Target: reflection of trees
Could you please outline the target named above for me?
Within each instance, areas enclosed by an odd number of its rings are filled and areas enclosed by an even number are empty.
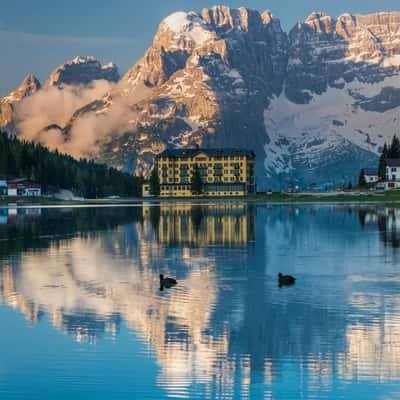
[[[160,218],[160,209],[159,205],[154,205],[149,208],[149,216],[152,227],[155,232],[157,232],[159,228]]]
[[[387,214],[381,215],[378,216],[378,226],[380,234],[380,237],[385,246],[389,246],[396,249],[400,247],[400,217],[399,210],[393,209],[388,209]]]
[[[202,209],[203,208],[199,205],[194,205],[191,209],[190,211],[192,222],[193,227],[197,235],[204,216]]]
[[[368,210],[364,208],[360,208],[358,212],[360,224],[362,228],[364,228],[366,223],[366,219],[368,212]]]
[[[3,267],[0,283],[0,299],[23,311],[30,320],[37,321],[43,312],[48,313],[54,326],[74,336],[76,340],[92,342],[105,333],[117,335],[122,321],[154,347],[160,367],[159,384],[172,392],[200,381],[209,399],[239,394],[251,384],[250,374],[259,374],[269,384],[280,375],[288,358],[311,380],[325,379],[332,382],[334,374],[347,378],[368,379],[376,374],[383,379],[397,379],[400,375],[399,365],[395,362],[400,350],[395,344],[387,345],[399,333],[395,321],[389,314],[398,315],[400,306],[395,299],[396,283],[385,298],[377,283],[362,283],[349,289],[348,283],[330,285],[330,279],[321,279],[313,289],[296,287],[291,290],[279,290],[275,284],[276,268],[281,268],[282,255],[280,245],[291,246],[291,259],[305,248],[311,250],[320,237],[329,249],[335,239],[343,243],[343,231],[354,233],[346,238],[346,257],[352,258],[351,246],[363,247],[363,236],[353,229],[358,223],[357,210],[341,212],[333,208],[318,209],[278,208],[257,210],[257,224],[254,209],[246,207],[228,208],[201,205],[201,217],[195,215],[199,210],[187,205],[163,206],[151,216],[150,209],[143,208],[143,219],[137,217],[137,222],[91,235],[79,235],[59,243],[55,238],[45,250],[25,254]],[[158,289],[158,274],[161,270],[178,276],[179,286],[173,290],[160,293]],[[164,223],[172,228],[176,246],[166,246],[162,235],[157,237]],[[321,267],[319,258],[313,271],[311,261],[307,261],[308,274],[320,277],[330,266]],[[251,246],[229,246],[254,236],[255,225],[257,225],[257,242]],[[224,243],[228,246],[219,246],[217,252],[207,252],[206,243]],[[194,233],[199,241],[196,249],[188,237]],[[57,265],[50,264],[50,253],[58,259]],[[324,252],[323,246],[316,245],[315,252]],[[375,219],[368,214],[365,218],[365,224]],[[369,302],[379,305],[372,313]],[[388,364],[391,368],[390,377],[386,373]],[[247,233],[240,237],[244,225]],[[268,246],[268,260],[265,254],[267,241]],[[200,221],[196,232],[196,218]]]
[[[377,226],[379,231],[379,236],[384,245],[396,249],[400,247],[400,210],[395,208],[369,207],[359,207],[358,212],[360,223],[363,228],[369,223],[371,223]]]
[[[46,248],[58,241],[77,235],[82,236],[93,236],[95,232],[113,229],[119,225],[143,219],[140,208],[136,207],[117,207],[115,208],[103,207],[94,208],[42,208],[40,213],[33,214],[32,212],[27,213],[26,210],[32,211],[32,209],[15,209],[16,214],[8,218],[8,223],[0,225],[0,236],[8,239],[0,241],[0,255],[16,254],[29,249],[41,249]]]

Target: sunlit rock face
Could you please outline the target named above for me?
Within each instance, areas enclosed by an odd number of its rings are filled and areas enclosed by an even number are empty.
[[[76,85],[86,85],[97,80],[105,80],[111,82],[117,82],[120,78],[117,66],[115,64],[111,63],[103,65],[94,57],[86,57],[78,56],[73,59],[57,67],[50,75],[44,86],[45,89],[51,86]]]
[[[288,34],[282,30],[278,19],[268,11],[262,12],[242,7],[237,9],[224,6],[217,6],[198,12],[175,12],[160,23],[152,44],[141,59],[130,68],[119,82],[118,69],[112,64],[102,65],[92,57],[78,57],[58,67],[46,82],[44,87],[86,85],[99,79],[118,84],[106,92],[76,104],[63,121],[46,121],[46,125],[36,129],[40,134],[35,139],[79,156],[89,156],[135,173],[147,175],[155,155],[170,147],[212,147],[237,146],[254,149],[257,154],[258,183],[260,188],[283,187],[291,180],[305,186],[311,183],[347,183],[361,167],[374,164],[384,142],[397,132],[400,87],[398,82],[400,59],[399,30],[400,12],[390,12],[362,15],[344,14],[336,18],[322,13],[313,13],[303,22],[299,22]],[[18,115],[10,111],[9,102],[3,99],[0,126],[11,132],[24,135],[24,121],[17,125]],[[64,140],[72,144],[81,137],[84,130],[91,142],[77,151],[75,146],[65,147]]]
[[[24,79],[19,87],[6,96],[0,99],[0,128],[13,133],[15,132],[16,114],[16,105],[21,101],[28,96],[32,95],[38,91],[42,87],[39,81],[33,74],[29,74]]]
[[[326,181],[350,181],[354,171],[363,165],[373,165],[385,141],[389,141],[396,130],[399,103],[397,98],[400,55],[398,23],[400,19],[400,13],[361,15],[343,14],[336,19],[321,13],[312,13],[304,23],[297,24],[289,34],[289,57],[285,91],[271,101],[264,114],[267,131],[271,140],[266,146],[266,168],[273,174],[289,175],[304,183],[313,181],[315,177],[321,176]],[[341,177],[335,175],[335,166],[339,163],[341,167],[339,173]]]
[[[267,98],[280,92],[285,72],[287,39],[277,19],[269,13],[262,14],[245,8],[235,9],[221,6],[205,9],[200,13],[175,12],[161,22],[152,45],[143,57],[126,73],[117,89],[89,108],[85,107],[76,112],[74,123],[94,112],[112,114],[114,105],[122,101],[129,104],[135,115],[131,120],[127,134],[115,139],[111,146],[105,146],[102,153],[104,158],[112,163],[117,162],[117,166],[127,165],[138,174],[147,174],[154,156],[168,147],[191,147],[198,145],[205,147],[225,147],[231,145],[261,150],[266,138],[262,114]],[[263,155],[258,161],[262,169]]]

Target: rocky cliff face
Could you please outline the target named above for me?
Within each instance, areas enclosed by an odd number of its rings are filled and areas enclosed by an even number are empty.
[[[39,81],[34,75],[30,74],[22,81],[21,85],[17,89],[13,91],[7,96],[0,99],[0,128],[4,129],[10,132],[15,132],[15,119],[16,121],[15,107],[20,101],[29,96],[37,92],[41,87],[41,85]]]
[[[262,149],[266,140],[263,118],[263,112],[269,98],[280,93],[286,72],[288,40],[278,20],[267,12],[262,15],[256,11],[243,8],[236,10],[225,7],[214,7],[198,13],[174,13],[161,22],[152,46],[141,59],[123,77],[118,88],[100,100],[77,111],[69,124],[70,128],[93,112],[104,115],[112,114],[115,104],[126,103],[134,115],[122,135],[113,135],[111,142],[102,144],[101,157],[116,166],[128,166],[140,174],[148,172],[154,155],[169,146],[178,147],[198,145],[205,146],[239,146]],[[263,154],[259,159],[259,169],[263,168]]]
[[[52,86],[73,85],[86,85],[96,80],[106,80],[112,82],[117,82],[120,78],[117,66],[112,63],[102,65],[98,60],[93,57],[85,57],[77,56],[77,57],[61,65],[54,70],[44,85],[45,88]]]
[[[58,128],[67,142],[92,130],[93,140],[86,155],[145,175],[155,155],[167,147],[212,146],[242,146],[256,150],[258,163],[258,182],[261,187],[276,186],[292,180],[305,185],[312,182],[347,181],[357,175],[358,169],[375,161],[382,145],[398,130],[400,47],[400,13],[381,13],[362,16],[345,14],[336,18],[320,13],[312,13],[304,23],[299,23],[287,34],[282,31],[279,20],[267,11],[263,13],[245,8],[233,9],[219,5],[199,12],[176,12],[161,22],[152,45],[145,54],[106,95],[75,110],[66,125]],[[110,81],[118,80],[112,69],[88,60],[81,64],[80,59],[55,71],[45,85],[66,85],[88,82],[87,76],[107,76]],[[80,72],[76,66],[86,65]]]
[[[367,15],[342,15],[335,19],[322,13],[312,13],[305,22],[295,26],[289,34],[289,57],[284,92],[272,100],[264,113],[266,129],[270,141],[265,147],[267,156],[265,162],[268,174],[285,180],[294,179],[304,183],[315,181],[348,182],[360,167],[375,163],[384,141],[390,141],[393,134],[398,133],[399,84],[398,80],[400,63],[400,13],[383,13]]]

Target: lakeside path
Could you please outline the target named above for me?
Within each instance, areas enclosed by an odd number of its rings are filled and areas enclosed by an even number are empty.
[[[205,197],[183,198],[133,198],[107,199],[86,199],[82,201],[60,200],[47,197],[30,198],[0,197],[0,206],[8,207],[63,206],[116,206],[131,205],[145,203],[157,203],[194,202],[198,203],[221,202],[234,202],[241,201],[274,204],[308,204],[329,203],[342,204],[346,203],[359,204],[386,204],[395,205],[400,204],[400,190],[393,190],[381,194],[371,193],[350,192],[312,193],[295,193],[293,194],[283,193],[260,194],[241,197]]]

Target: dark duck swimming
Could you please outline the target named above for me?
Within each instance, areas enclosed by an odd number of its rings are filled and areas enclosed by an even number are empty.
[[[177,280],[173,278],[168,277],[164,277],[164,275],[162,274],[160,274],[160,290],[162,290],[165,288],[169,288],[173,286],[177,285]]]
[[[281,273],[279,273],[278,276],[278,283],[280,287],[283,286],[287,286],[295,284],[296,278],[290,275],[284,275]]]

